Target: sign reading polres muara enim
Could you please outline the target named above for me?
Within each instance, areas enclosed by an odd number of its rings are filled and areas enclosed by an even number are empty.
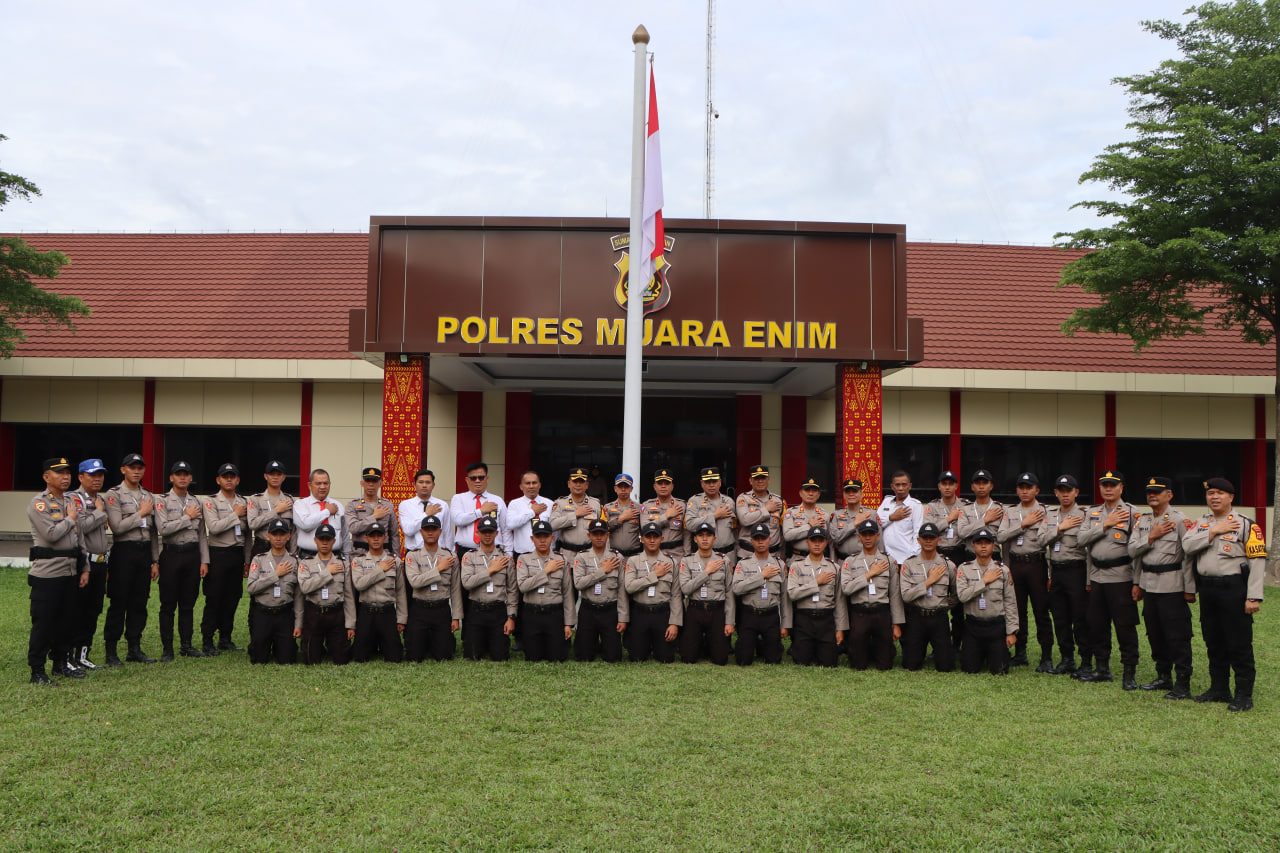
[[[370,283],[366,308],[351,313],[351,349],[356,352],[623,356],[629,262],[625,222],[603,219],[530,219],[373,217],[370,230]],[[906,316],[904,227],[878,225],[668,220],[664,248],[644,293],[646,357],[716,358],[723,359],[910,362],[920,359],[922,325]]]

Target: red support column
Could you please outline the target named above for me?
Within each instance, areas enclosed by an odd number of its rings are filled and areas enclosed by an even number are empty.
[[[944,468],[951,471],[959,478],[959,482],[964,482],[964,476],[960,470],[962,462],[962,391],[953,388],[950,392],[950,431],[948,441],[946,458],[944,462]]]
[[[519,486],[521,475],[529,468],[531,460],[531,416],[532,396],[531,392],[507,391],[506,396],[505,471],[504,496],[512,497],[520,494]]]
[[[142,484],[149,490],[157,494],[166,492],[167,474],[164,470],[164,428],[155,424],[155,401],[156,387],[154,379],[145,379],[144,384],[144,401],[142,445],[141,454],[145,459],[147,467]]]
[[[301,383],[299,479],[299,495],[304,498],[309,496],[309,478],[311,469],[312,439],[313,385],[313,381],[305,380]]]
[[[423,438],[427,413],[426,383],[428,364],[426,356],[410,355],[402,365],[399,354],[387,354],[384,360],[384,386],[382,420],[382,444],[381,465],[383,473],[382,495],[395,503],[414,495],[413,475],[422,465],[425,450]]]
[[[737,494],[744,494],[751,489],[750,479],[747,473],[750,467],[759,463],[762,452],[762,397],[758,395],[738,395],[736,399],[736,457],[737,469],[734,478]],[[640,477],[639,471],[634,475]],[[775,490],[779,484],[775,482]]]
[[[483,392],[458,392],[457,397],[456,483],[455,492],[467,492],[465,473],[465,466],[473,462],[484,461],[481,457],[482,451]]]
[[[1096,478],[1103,472],[1117,468],[1116,423],[1116,396],[1114,392],[1106,392],[1104,404],[1104,435],[1095,440],[1095,468],[1087,491],[1083,480],[1081,484],[1082,499],[1089,495],[1093,495],[1093,499],[1097,500],[1096,485]]]
[[[778,477],[772,479],[773,490],[789,501],[797,500],[799,486],[806,476],[807,462],[807,398],[803,396],[783,396],[782,400],[781,421],[781,470]],[[746,465],[755,464],[747,461]]]
[[[837,418],[837,451],[840,479],[855,478],[863,480],[867,503],[877,505],[883,490],[883,399],[880,364],[870,364],[865,370],[853,363],[838,365],[837,380],[838,403]]]

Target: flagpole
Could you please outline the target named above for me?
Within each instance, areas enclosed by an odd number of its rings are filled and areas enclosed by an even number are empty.
[[[646,104],[646,73],[645,64],[649,35],[642,24],[633,33],[632,40],[635,47],[633,117],[633,139],[627,305],[625,356],[622,472],[630,474],[640,483],[640,452],[642,411],[642,385],[643,295],[648,282],[648,262],[644,257],[642,232],[643,224]]]

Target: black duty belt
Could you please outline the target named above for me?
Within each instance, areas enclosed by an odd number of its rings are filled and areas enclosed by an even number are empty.
[[[261,604],[253,600],[250,605],[268,614],[277,615],[287,611],[292,610],[292,604],[284,604],[276,606],[270,606]]]
[[[673,541],[664,541],[659,545],[663,549],[679,549],[684,547],[683,540],[675,540]]]
[[[807,608],[797,607],[796,612],[816,618],[834,615],[834,608]]]
[[[944,607],[926,608],[912,605],[907,609],[910,614],[926,618],[938,616],[946,616],[949,612],[950,608],[943,606]]]
[[[636,548],[630,548],[626,549],[620,548],[615,548],[614,550],[625,558],[629,558],[640,553],[642,549],[638,547]]]
[[[344,606],[342,601],[334,602],[327,604],[317,604],[308,600],[305,603],[307,607],[320,613],[325,614],[340,609]]]
[[[145,548],[149,550],[151,546],[150,540],[115,540],[112,545],[113,550],[130,549],[128,548],[139,549]]]
[[[526,613],[548,613],[563,612],[563,604],[532,604],[525,602],[524,607]]]
[[[81,552],[78,548],[68,549],[56,549],[39,546],[34,546],[30,548],[29,557],[32,561],[39,559],[68,558],[77,559],[81,556]]]
[[[243,545],[230,545],[228,546],[209,546],[209,550],[212,552],[243,552]]]
[[[1085,560],[1081,559],[1082,560],[1050,561],[1053,571],[1064,571],[1085,569],[1087,564]]]
[[[311,549],[299,548],[297,550],[297,554],[299,558],[306,559],[312,558],[317,556],[317,551]]]
[[[851,609],[856,612],[865,613],[879,613],[889,610],[889,605],[881,603],[857,603],[851,605]]]
[[[371,604],[361,602],[360,608],[373,613],[385,612],[394,608],[394,603]]]
[[[461,544],[455,544],[457,554],[459,558],[463,557],[467,553],[471,551],[476,550],[476,546],[469,546]]]
[[[651,613],[669,612],[670,607],[669,602],[665,602],[657,604],[644,604],[633,600],[631,606],[640,610]]]
[[[558,547],[564,550],[568,550],[576,553],[580,553],[587,550],[592,546],[589,543],[580,545],[566,542],[560,542]]]
[[[727,546],[721,546],[713,547],[713,552],[721,554],[727,554],[734,550],[737,546],[732,544]]]
[[[1180,560],[1175,562],[1159,564],[1142,564],[1142,571],[1147,572],[1160,574],[1174,571],[1179,569],[1183,566]]]
[[[415,596],[410,600],[415,606],[426,608],[441,608],[449,605],[451,601],[447,598],[430,600],[420,598]]]
[[[953,557],[953,555],[958,555],[962,556],[967,554],[967,548],[962,545],[944,548],[940,547],[937,549],[939,553],[943,554],[944,556]]]
[[[966,616],[965,620],[966,624],[971,623],[978,625],[989,625],[1004,624],[1006,620],[1002,617],[982,617]]]
[[[353,539],[351,544],[352,544],[353,549],[357,549],[368,550],[369,548],[367,541],[358,539]]]
[[[688,608],[705,610],[709,611],[723,609],[725,602],[722,600],[692,600],[687,604]]]
[[[1009,561],[1012,563],[1030,563],[1043,564],[1045,560],[1044,554],[1039,552],[1027,554],[1009,554]]]
[[[755,605],[747,604],[744,606],[755,614],[771,614],[777,612],[778,606],[776,602],[772,606],[764,608],[753,606]]]
[[[592,608],[597,610],[616,609],[617,605],[617,601],[597,602],[585,599],[584,598],[583,603]]]
[[[108,562],[108,554],[97,554],[89,553],[86,554],[87,560],[90,564],[103,564]]]
[[[1094,567],[1099,569],[1114,568],[1131,565],[1131,558],[1127,557],[1119,557],[1111,559],[1094,559],[1093,562]]]
[[[163,545],[163,550],[181,553],[198,550],[199,546],[198,542],[190,543],[167,543]]]
[[[482,611],[496,610],[500,608],[505,609],[506,605],[504,601],[497,601],[485,602],[472,600],[470,603],[472,608]]]
[[[1218,586],[1222,587],[1234,585],[1243,582],[1243,575],[1237,574],[1222,576],[1205,576],[1197,573],[1197,583],[1201,586]]]

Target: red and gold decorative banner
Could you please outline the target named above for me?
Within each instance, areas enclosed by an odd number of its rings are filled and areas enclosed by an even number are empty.
[[[410,356],[403,365],[398,354],[387,354],[384,364],[382,423],[382,496],[396,503],[414,495],[413,475],[422,466],[425,405],[425,359],[421,356]]]
[[[883,404],[880,364],[869,364],[865,370],[852,363],[845,363],[838,366],[838,463],[841,479],[855,478],[863,481],[866,500],[875,505],[882,490],[883,470],[882,422]]]

